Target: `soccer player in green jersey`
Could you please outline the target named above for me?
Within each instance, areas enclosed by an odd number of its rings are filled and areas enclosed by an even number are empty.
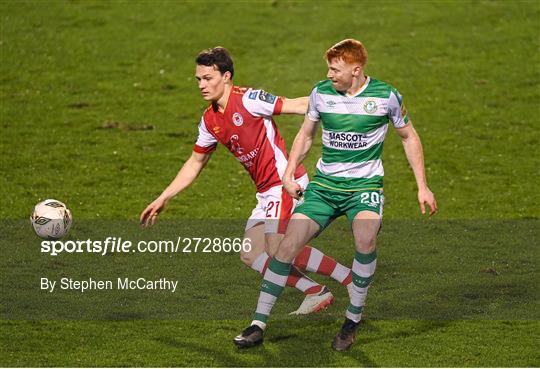
[[[376,249],[376,237],[381,224],[383,205],[383,168],[381,160],[383,142],[390,122],[401,138],[406,156],[412,168],[418,188],[418,196],[421,212],[425,213],[428,204],[431,216],[438,210],[435,197],[427,185],[421,141],[410,120],[402,98],[398,91],[388,84],[365,75],[364,70],[368,55],[361,42],[353,39],[345,39],[325,51],[328,68],[327,80],[319,82],[311,92],[308,111],[302,126],[295,139],[283,178],[284,189],[293,197],[299,200],[303,191],[303,201],[295,209],[285,235],[264,276],[256,312],[252,324],[233,340],[239,347],[248,347],[262,342],[263,334],[272,307],[282,292],[294,258],[308,242],[334,219],[345,214],[351,223],[355,244],[355,253],[352,266],[353,286],[344,324],[333,340],[332,347],[339,351],[348,349],[354,341],[360,322],[369,286],[374,274],[377,260]],[[295,169],[307,156],[319,126],[322,125],[323,153],[317,164],[316,174],[305,190],[292,179]]]

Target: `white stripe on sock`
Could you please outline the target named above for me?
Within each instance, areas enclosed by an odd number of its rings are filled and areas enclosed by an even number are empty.
[[[350,298],[350,303],[354,306],[364,306],[367,297],[368,287],[360,288],[353,284]]]
[[[260,273],[263,274],[264,264],[265,266],[267,259],[268,261],[269,255],[265,252],[263,252],[257,257],[251,266],[251,268]]]
[[[346,317],[351,320],[355,322],[356,323],[360,322],[362,313],[358,314],[354,314],[347,310],[346,313]]]
[[[320,250],[313,248],[312,247],[310,254],[310,256],[308,260],[306,270],[310,271],[311,272],[316,272],[318,269],[322,261],[324,255]]]
[[[363,264],[359,263],[356,259],[354,259],[352,269],[353,272],[358,275],[364,278],[367,278],[373,275],[376,268],[376,265],[377,259],[373,260],[371,263],[367,264]]]
[[[260,292],[259,300],[257,305],[256,312],[262,314],[266,315],[270,315],[271,310],[274,304],[277,299],[276,297],[268,293],[264,292]]]
[[[300,278],[297,282],[295,286],[298,289],[303,292],[312,287],[314,287],[318,285],[318,284],[306,278]]]
[[[280,286],[285,286],[288,276],[283,276],[275,273],[269,268],[268,267],[264,275],[264,279]]]
[[[334,270],[331,275],[331,277],[341,283],[342,283],[349,274],[350,273],[350,269],[338,263],[337,264]]]
[[[265,330],[266,326],[267,325],[263,322],[258,320],[253,320],[251,324],[251,325],[255,325],[259,327],[263,330]]]

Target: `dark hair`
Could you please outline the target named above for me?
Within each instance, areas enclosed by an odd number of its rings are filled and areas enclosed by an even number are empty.
[[[233,61],[228,51],[222,47],[218,46],[213,48],[201,51],[198,55],[195,62],[199,65],[210,66],[216,66],[222,75],[223,74],[228,71],[231,75],[231,80],[232,80],[234,73]]]

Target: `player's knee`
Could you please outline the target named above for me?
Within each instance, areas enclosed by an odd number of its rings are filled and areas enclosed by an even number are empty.
[[[294,242],[289,238],[285,237],[280,244],[276,254],[276,257],[281,260],[287,262],[294,259],[296,246]]]
[[[356,239],[356,247],[357,251],[364,253],[370,253],[375,250],[376,246],[376,236],[370,237],[364,237],[366,236]]]
[[[254,255],[251,254],[253,253],[240,252],[240,259],[242,263],[249,267],[251,267],[255,259]]]

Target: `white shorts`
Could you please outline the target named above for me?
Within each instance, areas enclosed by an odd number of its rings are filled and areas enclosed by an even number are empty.
[[[257,204],[247,222],[245,231],[261,223],[265,223],[265,233],[275,233],[284,234],[286,230],[288,222],[298,201],[289,196],[284,189],[282,185],[277,185],[262,193],[256,193]],[[306,174],[295,181],[305,190],[309,182],[308,175]]]

